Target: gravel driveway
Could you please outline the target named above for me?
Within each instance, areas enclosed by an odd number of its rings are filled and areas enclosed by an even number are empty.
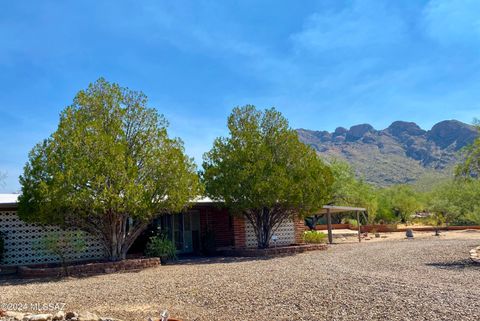
[[[472,265],[468,258],[469,250],[480,243],[480,239],[441,239],[428,238],[412,240],[394,240],[370,243],[333,245],[328,251],[311,252],[293,256],[261,260],[249,259],[209,259],[186,261],[179,264],[150,269],[139,272],[104,275],[87,278],[43,281],[0,281],[0,303],[51,303],[66,302],[66,310],[91,311],[103,316],[122,318],[126,321],[144,320],[161,309],[167,308],[173,316],[187,320],[427,320],[480,320],[480,267]]]

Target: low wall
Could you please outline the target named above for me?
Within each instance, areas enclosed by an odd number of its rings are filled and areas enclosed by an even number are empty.
[[[281,255],[288,255],[310,251],[321,250],[325,250],[328,248],[327,244],[302,244],[300,245],[296,245],[277,247],[270,248],[264,249],[252,249],[228,250],[222,251],[219,255],[229,256],[252,257],[261,257]]]
[[[431,226],[410,226],[398,228],[396,224],[379,224],[377,225],[361,225],[361,231],[362,233],[366,232],[371,233],[374,231],[381,233],[394,232],[406,232],[407,229],[411,229],[414,231],[435,231],[436,228]],[[439,227],[438,229],[443,231],[450,230],[462,230],[471,229],[480,230],[480,226],[449,226],[447,227]],[[332,229],[348,229],[357,231],[359,229],[352,225],[346,224],[332,224]],[[317,225],[315,230],[324,231],[328,230],[327,225]]]
[[[112,273],[120,271],[137,270],[157,266],[161,264],[159,258],[144,258],[142,259],[130,259],[117,262],[105,262],[91,263],[75,265],[71,265],[67,267],[68,273],[70,275],[90,275],[108,273]],[[57,277],[65,275],[63,267],[48,267],[44,268],[21,266],[18,269],[18,273],[19,277],[28,278]]]
[[[332,224],[332,228],[335,229],[353,229],[353,226],[349,224]],[[316,230],[328,230],[328,226],[325,224],[318,224],[320,225],[316,225]]]
[[[449,226],[447,227],[439,227],[438,229],[443,231],[454,230],[467,230],[469,229],[480,230],[480,226]],[[398,228],[397,231],[404,232],[408,229],[412,229],[414,231],[434,231],[437,229],[434,227],[419,227],[411,226],[413,227],[408,227]]]

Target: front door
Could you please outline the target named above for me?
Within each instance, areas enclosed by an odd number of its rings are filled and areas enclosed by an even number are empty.
[[[193,210],[183,213],[175,214],[171,215],[172,219],[172,239],[175,244],[178,253],[188,253],[199,252],[200,248],[200,216],[198,211]]]
[[[199,237],[200,235],[199,231],[200,229],[200,220],[198,211],[189,211],[183,214],[184,232],[183,230],[184,243],[183,252],[186,253],[198,252],[200,243]]]

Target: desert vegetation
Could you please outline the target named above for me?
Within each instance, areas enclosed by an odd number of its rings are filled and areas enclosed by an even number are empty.
[[[412,184],[399,184],[386,187],[377,187],[356,176],[354,170],[347,162],[334,158],[329,161],[335,180],[332,192],[331,202],[344,205],[361,206],[368,209],[368,217],[364,218],[365,223],[402,223],[406,224],[419,223],[436,226],[461,225],[480,225],[479,203],[480,205],[480,138],[476,138],[473,143],[463,148],[460,152],[461,161],[456,166],[450,177],[432,175],[426,176]],[[343,219],[348,222],[352,222],[354,216]]]

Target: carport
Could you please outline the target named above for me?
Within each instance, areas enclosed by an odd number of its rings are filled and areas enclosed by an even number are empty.
[[[327,219],[328,236],[328,240],[331,245],[333,243],[332,222],[332,214],[352,212],[355,212],[356,214],[358,225],[358,239],[361,243],[361,231],[360,216],[360,212],[366,213],[366,209],[358,207],[339,206],[329,205],[325,205],[320,211],[315,214],[316,217],[326,215]]]

